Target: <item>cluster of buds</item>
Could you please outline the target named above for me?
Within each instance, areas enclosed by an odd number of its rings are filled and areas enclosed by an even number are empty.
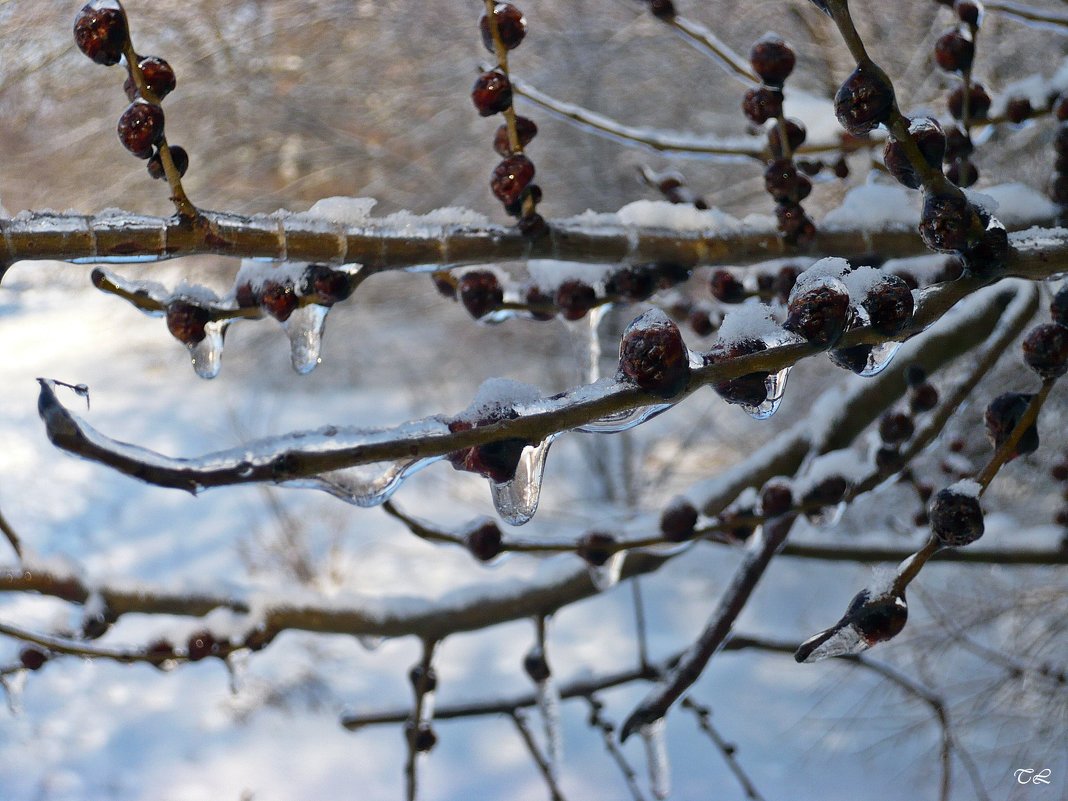
[[[978,169],[970,159],[973,149],[970,133],[971,121],[985,119],[990,109],[991,99],[985,88],[971,79],[971,72],[975,54],[975,42],[983,16],[982,4],[977,0],[958,0],[954,3],[943,4],[952,6],[958,22],[939,37],[934,46],[934,60],[941,69],[960,78],[960,85],[950,94],[948,102],[950,113],[961,125],[950,130],[950,146],[945,149],[946,177],[957,186],[969,187],[979,179]],[[1019,113],[1024,110],[1018,104],[1013,113]]]
[[[778,36],[769,33],[754,44],[750,52],[750,63],[763,85],[746,91],[742,105],[743,113],[752,124],[760,126],[773,122],[767,133],[769,154],[764,176],[766,189],[775,201],[779,229],[787,243],[803,246],[811,242],[815,234],[815,225],[802,209],[801,202],[810,194],[812,187],[811,180],[799,171],[793,159],[793,153],[805,141],[806,129],[799,120],[785,118],[783,111],[783,85],[795,67],[796,59],[793,49]]]
[[[532,120],[516,115],[513,106],[513,90],[508,74],[507,53],[520,45],[526,35],[527,23],[523,14],[515,5],[487,0],[487,12],[479,19],[483,44],[497,59],[497,67],[478,76],[470,96],[480,115],[487,117],[502,114],[505,119],[494,135],[494,150],[504,158],[494,169],[490,184],[493,194],[503,205],[507,213],[517,218],[520,229],[532,237],[544,232],[547,224],[535,209],[541,198],[541,188],[532,182],[535,174],[534,163],[524,154],[524,149],[537,134],[537,126]]]
[[[124,91],[131,102],[119,118],[117,129],[118,136],[124,147],[137,157],[146,160],[149,174],[156,179],[165,178],[170,168],[178,178],[184,175],[189,165],[189,156],[182,147],[168,147],[164,133],[164,114],[160,104],[176,87],[176,76],[170,65],[160,57],[135,55],[130,39],[129,28],[125,12],[118,0],[92,0],[79,11],[74,23],[74,37],[79,50],[96,63],[109,67],[124,61],[127,70]]]

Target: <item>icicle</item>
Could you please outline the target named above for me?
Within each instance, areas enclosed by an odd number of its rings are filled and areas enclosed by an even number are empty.
[[[0,685],[4,692],[8,707],[12,715],[18,716],[22,711],[22,698],[29,670],[19,670],[5,676],[0,676]]]
[[[617,433],[629,430],[649,420],[670,408],[673,404],[654,404],[609,415],[580,427],[576,430],[588,433]]]
[[[291,361],[296,372],[306,374],[312,371],[321,361],[322,336],[329,307],[316,304],[309,304],[296,309],[283,324],[291,345]]]
[[[751,406],[747,404],[741,404],[743,410],[756,420],[764,420],[770,418],[778,409],[784,394],[788,378],[792,368],[786,367],[776,373],[768,374],[765,380],[767,395],[766,399],[757,406]]]
[[[601,349],[599,327],[610,307],[609,303],[592,308],[582,319],[575,321],[564,321],[572,335],[572,341],[575,347],[577,364],[583,381],[591,384],[600,379],[600,367]]]
[[[859,654],[871,647],[853,624],[843,626],[824,631],[805,641],[797,650],[798,662],[811,663],[838,656]]]
[[[546,750],[549,767],[554,776],[558,775],[562,759],[562,741],[559,711],[560,697],[559,688],[553,677],[549,677],[536,683],[536,693],[537,707],[541,716],[546,738]]]
[[[228,654],[225,659],[225,663],[229,676],[230,694],[236,696],[245,686],[249,660],[251,652],[246,649],[237,649]]]
[[[665,739],[665,720],[661,718],[640,727],[639,732],[645,745],[651,793],[658,799],[664,800],[670,796],[671,790],[670,770]]]
[[[370,652],[375,651],[383,642],[385,638],[380,636],[372,635],[356,635],[357,640],[363,648]]]
[[[588,569],[591,580],[597,590],[603,592],[615,586],[619,582],[625,554],[622,550],[611,555],[603,565],[589,565]]]
[[[349,503],[362,507],[373,507],[389,499],[409,475],[443,457],[432,457],[421,459],[408,459],[391,462],[378,462],[325,473],[310,478],[283,482],[284,486],[317,488]]]
[[[221,368],[221,361],[223,349],[223,334],[228,323],[224,321],[212,321],[205,324],[205,338],[198,343],[187,346],[190,353],[192,365],[197,375],[205,379],[211,379],[217,376]]]
[[[523,525],[531,520],[535,513],[539,502],[546,457],[555,435],[534,446],[525,446],[516,468],[515,474],[511,480],[501,483],[490,480],[491,494],[495,508],[501,519],[513,526]]]

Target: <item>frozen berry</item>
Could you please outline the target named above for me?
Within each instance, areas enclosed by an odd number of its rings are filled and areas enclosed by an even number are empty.
[[[117,134],[124,147],[139,158],[149,159],[153,154],[153,148],[162,139],[164,131],[164,114],[160,106],[139,100],[130,104],[120,117],[117,128]]]
[[[815,226],[811,219],[806,215],[803,208],[796,204],[777,204],[776,209],[777,226],[787,244],[805,247],[812,242],[816,234]]]
[[[908,129],[928,166],[935,170],[939,169],[946,151],[946,137],[939,123],[930,117],[920,117],[910,120]],[[922,183],[921,177],[908,158],[901,143],[891,136],[886,141],[883,154],[885,166],[894,178],[909,188],[918,189]]]
[[[409,672],[409,681],[415,691],[420,694],[432,693],[436,691],[438,682],[436,671],[433,667],[425,668],[420,663],[411,668]]]
[[[986,89],[980,82],[971,83],[968,92],[968,119],[979,120],[987,118],[991,103],[991,99]],[[963,119],[965,94],[963,86],[959,86],[950,93],[947,100],[947,107],[953,117],[958,120]]]
[[[1023,122],[1031,116],[1033,112],[1032,106],[1029,100],[1023,97],[1014,97],[1007,102],[1005,112],[1006,116],[1010,122],[1018,124]]]
[[[837,505],[844,500],[849,488],[849,483],[843,476],[833,475],[823,479],[810,488],[801,498],[801,504],[809,508]]]
[[[76,44],[81,51],[96,63],[107,66],[116,64],[121,60],[124,47],[128,39],[128,27],[124,12],[117,0],[93,0],[81,8],[76,17],[73,30]]]
[[[555,294],[555,303],[564,319],[572,321],[581,319],[596,305],[597,296],[593,287],[581,280],[568,280],[560,284]]]
[[[710,315],[707,311],[700,309],[696,309],[689,314],[688,322],[692,330],[699,336],[704,337],[709,335],[714,332],[716,327]]]
[[[1068,281],[1059,288],[1050,304],[1051,315],[1053,322],[1063,325],[1068,325]]]
[[[673,500],[662,512],[660,520],[660,530],[665,539],[674,542],[683,542],[693,537],[698,517],[698,513],[695,507],[686,499],[681,497]]]
[[[727,270],[721,269],[713,273],[710,280],[710,287],[712,295],[720,302],[732,304],[741,303],[746,299],[747,295],[744,285]]]
[[[504,204],[505,212],[516,217],[522,217],[524,206],[528,197],[535,206],[542,201],[542,189],[536,184],[529,184],[520,191],[518,196],[513,202]],[[520,220],[519,225],[520,229],[524,231],[524,225],[531,224],[533,217],[529,220]],[[528,230],[524,233],[530,233]]]
[[[797,203],[806,198],[811,192],[812,184],[805,176],[799,175],[791,159],[779,159],[770,163],[765,170],[765,188],[775,201],[781,203]]]
[[[43,651],[33,646],[29,646],[22,649],[19,654],[19,660],[21,664],[25,669],[33,671],[39,670],[48,660],[48,655]]]
[[[518,464],[528,441],[516,438],[508,438],[501,440],[472,447],[451,453],[447,457],[455,469],[478,474],[499,484],[505,483],[514,478]],[[450,425],[450,431],[462,430],[464,426],[454,424]]]
[[[185,149],[179,146],[169,146],[171,156],[180,177],[184,177],[189,165],[189,156]],[[148,161],[146,166],[150,176],[154,179],[161,179],[165,178],[165,171],[160,152],[157,150]]]
[[[491,561],[501,552],[502,540],[502,532],[495,522],[489,521],[467,534],[465,544],[469,551],[479,560],[485,562]]]
[[[862,306],[868,313],[870,324],[874,331],[884,336],[892,337],[900,333],[912,319],[914,308],[914,299],[912,293],[903,279],[888,273],[880,282],[869,288],[862,302]]]
[[[879,424],[879,434],[882,441],[891,445],[904,443],[911,438],[915,430],[913,421],[910,415],[900,412],[887,412],[881,416]]]
[[[982,4],[977,0],[958,0],[953,4],[954,10],[960,20],[964,23],[973,27],[978,27],[981,23],[983,12]]]
[[[520,148],[525,148],[533,139],[536,135],[538,130],[536,124],[527,117],[515,116],[516,130]],[[507,157],[513,153],[510,142],[507,124],[501,124],[495,134],[493,147],[496,152],[503,157]]]
[[[757,372],[712,383],[713,390],[729,403],[757,407],[766,401],[767,397],[766,381],[769,374],[765,372]],[[721,364],[736,358],[767,350],[767,346],[762,340],[747,338],[725,342],[717,342],[709,353],[705,354],[703,362],[707,365]]]
[[[189,639],[187,645],[187,654],[190,661],[198,661],[218,653],[219,651],[219,644],[211,633],[206,631],[193,634]]]
[[[315,301],[320,305],[329,306],[348,298],[353,290],[349,273],[339,270],[335,270],[324,264],[311,264],[305,270],[301,280],[301,294],[306,295],[316,295]]]
[[[659,311],[652,310],[633,321],[624,332],[620,345],[619,374],[645,390],[661,398],[672,398],[684,390],[689,382],[690,372],[688,351],[677,326]]]
[[[480,319],[500,305],[503,301],[503,291],[495,274],[488,271],[471,271],[463,275],[459,282],[459,292],[461,301],[469,313],[476,319]]]
[[[1062,376],[1068,369],[1068,327],[1055,323],[1038,325],[1030,331],[1023,343],[1024,362],[1043,379],[1050,379]]]
[[[430,723],[425,721],[421,721],[417,724],[409,720],[405,725],[405,732],[406,738],[413,750],[418,753],[426,753],[432,750],[436,745],[438,740],[437,736]]]
[[[767,87],[751,88],[745,93],[742,104],[742,109],[747,119],[757,125],[763,125],[767,120],[777,118],[783,114],[783,95],[781,90]]]
[[[750,63],[754,70],[764,83],[770,86],[781,86],[794,69],[796,58],[792,48],[780,38],[772,34],[767,34],[754,44],[750,52]]]
[[[929,514],[932,531],[942,545],[954,547],[965,546],[979,539],[984,534],[984,518],[977,495],[951,487],[938,491],[929,509]]]
[[[626,300],[641,301],[648,299],[656,290],[657,281],[654,270],[647,266],[640,265],[625,268],[611,275],[606,281],[606,291],[611,295],[617,295]]]
[[[260,303],[260,299],[259,292],[253,288],[251,282],[245,282],[234,288],[234,297],[238,307],[244,309],[258,307]]]
[[[791,488],[786,484],[780,481],[768,481],[760,491],[760,512],[766,517],[775,517],[787,513],[793,506],[793,494]]]
[[[493,20],[496,24],[498,36],[505,49],[512,50],[519,46],[526,34],[527,23],[523,13],[515,6],[509,3],[496,3],[493,10]],[[495,52],[495,43],[488,15],[483,14],[480,20],[480,30],[484,46],[491,53]]]
[[[959,187],[966,188],[975,184],[979,176],[979,172],[974,163],[966,159],[956,159],[951,162],[947,168],[945,174],[948,180]]]
[[[959,29],[955,28],[943,33],[936,42],[934,48],[935,60],[939,67],[949,72],[967,72],[971,67],[974,58],[975,48],[974,42],[969,34]]]
[[[999,448],[1007,441],[1025,414],[1033,395],[1024,393],[1008,392],[998,396],[987,406],[984,417],[984,421],[987,435],[994,447]],[[1033,423],[1022,434],[1010,459],[1036,451],[1040,444],[1037,426]]]
[[[933,409],[937,406],[939,399],[939,395],[937,390],[931,383],[923,383],[912,388],[909,393],[909,408],[912,413],[920,413],[929,411]]]
[[[783,126],[786,130],[786,140],[791,153],[795,151],[804,143],[807,136],[807,131],[803,123],[799,120],[788,118],[784,122]],[[773,158],[778,159],[784,158],[786,154],[782,146],[780,125],[774,125],[769,130],[767,136],[769,149]]]
[[[170,64],[160,57],[150,56],[140,59],[139,66],[148,89],[155,95],[157,101],[161,100],[173,91],[176,87],[176,76]],[[123,88],[128,98],[131,102],[140,95],[132,75],[128,75]]]
[[[523,665],[524,671],[533,682],[538,683],[547,681],[552,675],[551,669],[543,653],[540,649],[536,648],[525,654]]]
[[[834,99],[835,113],[840,124],[850,133],[856,136],[864,135],[888,120],[893,109],[895,100],[893,88],[884,73],[873,65],[863,65],[857,67],[839,89]]]
[[[864,590],[855,597],[850,606],[846,618],[869,646],[892,639],[902,631],[907,622],[908,612],[904,597],[887,595],[872,599],[868,590]]]
[[[510,107],[512,103],[512,88],[507,76],[498,70],[491,70],[479,76],[472,89],[471,99],[481,116],[488,117],[500,112]]]
[[[616,550],[616,540],[612,535],[599,532],[591,532],[583,536],[578,545],[577,554],[589,564],[593,566],[603,566]]]
[[[518,201],[523,191],[534,177],[535,168],[532,162],[523,154],[510,156],[498,164],[493,172],[490,185],[495,197],[507,206]]]
[[[940,252],[962,251],[977,243],[981,223],[973,206],[962,196],[945,194],[927,193],[925,197],[919,230],[923,240],[930,249]]]
[[[819,345],[830,345],[836,342],[846,330],[849,320],[849,295],[840,285],[820,284],[795,293],[789,302],[787,316],[783,328],[800,336],[811,343]]]
[[[279,322],[286,322],[299,305],[299,300],[290,281],[278,281],[270,280],[263,283],[260,294],[260,306]]]
[[[168,329],[173,336],[185,345],[194,345],[205,339],[206,335],[205,327],[211,318],[210,312],[205,308],[187,301],[175,300],[168,304],[166,312],[166,320]]]
[[[946,131],[946,147],[943,159],[948,162],[958,159],[965,158],[974,153],[974,146],[968,134],[955,125],[950,127]]]

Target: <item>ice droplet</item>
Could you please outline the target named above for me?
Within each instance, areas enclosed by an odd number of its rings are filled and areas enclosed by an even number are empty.
[[[537,707],[542,720],[546,738],[546,753],[549,767],[554,776],[558,775],[562,759],[563,750],[559,712],[560,698],[559,687],[551,676],[546,679],[536,683],[536,695]]]
[[[3,689],[8,707],[12,715],[18,716],[22,711],[22,698],[29,670],[18,670],[10,674],[0,676],[0,685]]]
[[[669,409],[673,404],[656,404],[623,411],[609,415],[579,427],[578,431],[589,433],[617,433],[630,430]]]
[[[869,354],[865,368],[858,373],[861,377],[872,377],[878,374],[889,365],[900,348],[902,343],[894,341],[889,341],[873,346]]]
[[[226,655],[225,662],[229,677],[230,693],[235,696],[245,687],[249,660],[251,653],[248,649],[237,649]]]
[[[409,475],[442,457],[421,458],[385,462],[379,462],[323,473],[311,478],[283,482],[284,486],[314,488],[322,490],[346,502],[362,507],[372,507],[387,501]]]
[[[640,727],[639,732],[645,746],[650,784],[650,789],[655,798],[663,800],[670,796],[671,790],[670,770],[665,739],[665,720],[661,718]]]
[[[786,367],[778,372],[769,374],[764,381],[767,392],[767,397],[762,403],[756,406],[741,404],[743,410],[756,420],[764,420],[770,418],[778,409],[784,394],[791,367]]]
[[[291,343],[291,361],[296,372],[306,374],[312,371],[321,361],[322,336],[329,307],[310,303],[295,310],[283,325]]]
[[[582,319],[575,321],[564,321],[571,334],[576,356],[576,360],[583,380],[591,384],[596,382],[600,377],[600,361],[602,352],[600,340],[599,326],[611,304],[605,304],[592,308]]]
[[[374,635],[356,635],[357,640],[363,648],[370,652],[374,651],[383,643],[384,639],[383,637]]]
[[[199,378],[210,379],[214,378],[220,373],[223,348],[224,333],[228,323],[224,321],[212,321],[205,324],[205,337],[198,343],[186,346],[190,353],[192,365]]]
[[[592,582],[598,591],[603,592],[615,586],[619,580],[625,555],[623,550],[612,554],[604,564],[599,566],[593,565],[588,565],[588,571]]]
[[[551,436],[537,445],[524,447],[522,454],[517,465],[515,475],[511,480],[501,483],[490,480],[491,493],[495,509],[503,521],[514,526],[520,526],[530,521],[535,513],[539,502],[546,457],[555,436]]]
[[[808,639],[797,650],[797,661],[805,663],[811,663],[834,657],[859,654],[870,647],[868,643],[852,623],[841,626],[837,626],[819,633]]]

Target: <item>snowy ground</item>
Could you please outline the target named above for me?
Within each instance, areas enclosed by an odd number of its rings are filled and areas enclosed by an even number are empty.
[[[87,267],[37,264],[16,266],[0,291],[0,339],[6,347],[0,374],[0,505],[36,559],[69,561],[93,580],[141,581],[169,587],[266,589],[293,580],[277,562],[277,525],[259,488],[215,490],[198,497],[150,487],[60,453],[48,443],[36,413],[37,375],[90,385],[92,407],[85,417],[102,432],[170,454],[192,455],[258,436],[330,423],[372,425],[462,409],[482,378],[496,373],[531,381],[535,371],[506,350],[533,329],[520,320],[492,330],[462,324],[463,311],[424,292],[426,280],[404,277],[337,310],[328,325],[325,364],[305,378],[289,370],[287,342],[270,322],[234,329],[219,378],[202,382],[162,324],[86,287]],[[148,666],[61,659],[45,666],[11,699],[18,712],[0,711],[0,800],[5,801],[294,801],[401,798],[404,751],[399,726],[345,732],[340,714],[409,704],[407,670],[418,658],[418,642],[397,639],[370,650],[353,638],[287,632],[235,674],[236,692],[223,663],[211,659],[164,674]],[[821,801],[936,797],[939,733],[926,706],[842,663],[797,666],[790,657],[744,653],[717,656],[695,690],[765,798]],[[517,557],[494,569],[479,567],[463,552],[419,542],[379,510],[356,509],[319,493],[278,489],[275,496],[298,526],[321,593],[433,598],[476,581],[514,582],[560,564]],[[544,799],[547,791],[507,718],[438,724],[439,745],[420,768],[424,799]],[[798,640],[832,622],[869,575],[868,568],[781,560],[774,565],[737,627],[739,631]],[[629,667],[636,658],[630,587],[625,585],[561,612],[549,627],[550,658],[559,677]],[[674,652],[699,630],[738,557],[706,546],[644,581],[653,657]],[[530,689],[520,663],[535,634],[530,622],[517,622],[447,640],[437,659],[440,705]],[[1027,741],[1027,724],[980,725],[960,733],[984,755],[980,769],[993,799],[1066,797],[1064,748]],[[726,764],[685,713],[674,711],[666,728],[676,799],[744,798]],[[550,535],[558,526],[578,530],[611,510],[590,500],[577,434],[554,445],[545,480],[544,507],[529,529]],[[568,799],[624,798],[626,786],[587,725],[582,701],[562,707],[565,748],[561,782]],[[410,513],[454,524],[491,511],[484,481],[437,464],[410,480],[395,498]],[[47,631],[77,624],[78,610],[45,598],[0,596],[0,620]],[[1049,574],[935,566],[923,574],[930,585],[954,588],[989,577],[1013,588]],[[190,621],[128,616],[101,643],[138,645],[163,633],[190,632]],[[717,407],[710,431],[732,430],[736,446],[757,425],[735,408]],[[1011,780],[1017,767],[1051,767],[1060,782],[1025,795]],[[605,694],[608,716],[620,722],[646,689],[633,687]],[[885,539],[885,519],[846,519],[854,538]],[[668,414],[641,429],[648,442],[671,435]],[[429,393],[417,380],[437,362],[443,376]],[[953,799],[976,797],[957,765]],[[642,744],[629,741],[624,752],[644,771]],[[405,322],[422,342],[405,358]],[[18,645],[0,641],[0,663],[9,663]],[[879,657],[905,653],[907,643],[887,645]],[[991,523],[991,544],[1012,531]],[[911,625],[923,630],[925,617],[919,608]],[[695,397],[687,414],[700,419]]]

